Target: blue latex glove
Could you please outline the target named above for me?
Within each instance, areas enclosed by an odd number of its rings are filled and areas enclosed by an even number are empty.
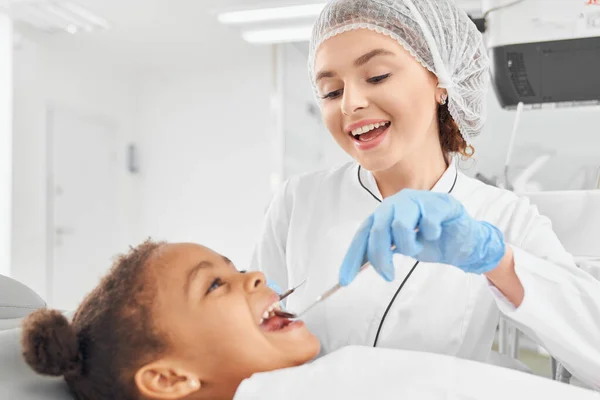
[[[341,267],[339,276],[340,284],[347,285],[353,280],[365,262],[369,261],[379,274],[388,281],[393,281],[395,273],[392,258],[395,252],[426,262],[447,264],[455,266],[466,272],[480,274],[493,270],[505,254],[505,245],[502,233],[494,226],[486,222],[476,220],[469,216],[461,203],[449,194],[405,189],[396,194],[385,199],[374,212],[361,226],[352,241]],[[397,247],[392,251],[392,244]]]
[[[281,289],[277,283],[271,280],[267,279],[267,286],[278,294],[280,295],[282,294],[282,290]]]

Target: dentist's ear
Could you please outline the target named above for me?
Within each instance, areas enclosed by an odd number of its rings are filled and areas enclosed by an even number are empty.
[[[159,400],[175,400],[184,398],[200,390],[202,385],[199,377],[190,371],[180,368],[174,368],[175,364],[165,360],[161,360],[144,366],[138,370],[134,377],[136,385],[141,394],[147,398]]]

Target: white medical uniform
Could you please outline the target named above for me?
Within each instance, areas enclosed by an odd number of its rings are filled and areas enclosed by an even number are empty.
[[[448,192],[463,203],[471,217],[492,223],[504,233],[506,242],[514,249],[515,270],[524,288],[525,298],[517,309],[482,275],[469,274],[449,265],[420,263],[392,302],[399,286],[415,263],[414,259],[395,255],[396,277],[393,283],[386,282],[371,268],[360,274],[350,285],[307,313],[304,319],[309,329],[320,338],[323,355],[347,345],[372,346],[379,330],[377,346],[444,354],[484,362],[488,359],[500,313],[512,321],[518,328],[545,348],[582,382],[600,390],[600,282],[576,266],[553,232],[549,219],[540,215],[527,199],[470,178],[458,171],[453,161],[432,190],[438,192]],[[284,288],[293,286],[306,279],[306,283],[288,299],[287,309],[298,312],[338,281],[339,268],[353,236],[361,223],[376,209],[381,198],[374,176],[353,161],[335,169],[297,176],[287,181],[272,201],[251,265]]]
[[[570,400],[600,400],[599,393],[517,371],[443,355],[397,350],[350,346],[303,366],[256,374],[241,383],[233,400],[253,400],[358,399],[465,400],[513,400],[517,399]]]

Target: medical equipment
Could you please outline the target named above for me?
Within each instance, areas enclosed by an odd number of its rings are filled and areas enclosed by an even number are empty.
[[[366,0],[335,0],[328,2],[315,24],[310,45],[308,65],[309,73],[315,96],[320,104],[320,99],[316,84],[315,58],[317,50],[322,43],[332,37],[353,29],[369,29],[389,36],[394,39],[409,52],[426,68],[435,73],[439,81],[439,87],[446,89],[449,97],[448,106],[451,115],[458,125],[463,136],[467,141],[481,132],[486,118],[484,93],[487,87],[489,62],[481,34],[465,12],[452,0],[384,0],[380,1]]]
[[[292,313],[279,311],[275,310],[275,314],[282,317],[292,319],[298,318],[303,315],[315,306],[330,297],[343,287],[339,282],[319,296],[301,312],[296,314]],[[367,261],[362,265],[357,274],[358,275],[369,267],[370,263]],[[393,250],[397,247],[392,244],[391,249]]]
[[[486,42],[492,62],[492,70],[493,86],[500,104],[504,108],[513,108],[521,102],[532,107],[540,107],[544,104],[558,104],[562,106],[574,106],[590,104],[600,104],[600,14],[600,0],[558,0],[550,2],[546,0],[483,0],[482,5],[485,21]]]
[[[291,319],[295,319],[299,318],[315,306],[330,297],[343,287],[340,283],[338,283],[320,295],[311,303],[300,312],[296,314],[282,311],[274,310],[275,315],[286,318]],[[363,264],[358,273],[359,274],[365,270],[371,265],[368,261]],[[394,249],[395,245],[391,248]]]
[[[19,326],[22,320],[28,315],[35,310],[46,306],[45,301],[31,289],[19,282],[11,278],[0,275],[0,331],[14,328]]]
[[[306,282],[306,279],[304,279],[301,283],[292,288],[281,294],[280,295],[279,300],[280,298],[280,301],[284,299],[293,293],[301,286]]]
[[[567,251],[572,254],[577,265],[583,270],[600,280],[600,221],[600,191],[595,190],[587,191],[565,191],[526,193],[532,204],[536,206],[541,214],[549,218],[552,223],[554,231]],[[518,343],[518,336],[513,326],[507,326],[501,333],[499,340],[501,353],[510,353],[515,354]],[[582,386],[564,367],[553,358],[552,362],[554,379]]]

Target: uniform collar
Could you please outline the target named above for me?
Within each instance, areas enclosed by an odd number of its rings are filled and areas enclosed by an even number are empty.
[[[444,173],[431,190],[433,192],[437,192],[450,193],[456,183],[458,171],[457,170],[455,158],[451,157],[450,164]],[[360,167],[359,175],[362,182],[369,191],[379,199],[383,199],[380,192],[372,172]]]

